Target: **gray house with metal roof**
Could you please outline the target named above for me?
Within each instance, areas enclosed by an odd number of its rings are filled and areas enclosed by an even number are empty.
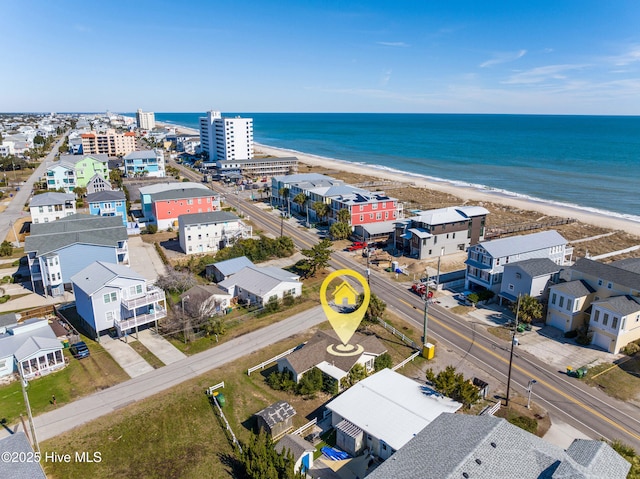
[[[466,264],[465,288],[473,290],[492,290],[497,295],[500,291],[504,268],[506,264],[534,258],[547,258],[560,266],[566,265],[574,249],[567,247],[568,242],[555,229],[527,235],[509,237],[488,241],[484,241],[469,248]]]
[[[240,302],[251,304],[265,305],[271,299],[281,300],[286,296],[296,297],[301,295],[302,287],[299,276],[276,267],[260,267],[250,266],[244,268],[218,284],[220,288],[224,289]]]
[[[216,282],[217,283],[226,279],[230,276],[249,266],[255,266],[246,256],[239,257],[206,265],[205,273],[207,278]]]
[[[30,235],[25,238],[25,248],[31,275],[32,288],[46,295],[58,296],[64,293],[65,288],[70,289],[72,276],[96,260],[122,264],[129,264],[127,240],[127,231],[119,217],[99,217],[83,214],[76,214],[45,224],[32,224]]]
[[[406,478],[441,479],[467,478],[474,479],[559,479],[563,478],[582,479],[606,478],[611,479],[625,479],[631,465],[603,441],[576,439],[566,451],[502,419],[487,415],[477,416],[444,413],[435,419],[367,477],[373,479]]]

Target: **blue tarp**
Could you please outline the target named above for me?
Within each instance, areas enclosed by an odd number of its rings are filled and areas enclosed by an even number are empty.
[[[346,453],[342,451],[329,447],[326,446],[321,448],[321,451],[324,455],[333,460],[343,460],[348,459],[350,458],[349,454]]]

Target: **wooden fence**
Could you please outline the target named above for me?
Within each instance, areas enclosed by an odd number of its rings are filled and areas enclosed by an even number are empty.
[[[488,228],[485,235],[485,239],[499,238],[500,236],[513,233],[546,228],[561,225],[575,223],[577,220],[573,218],[565,218],[544,222],[537,222],[503,226]]]
[[[420,351],[421,347],[403,333],[397,329],[380,318],[376,318],[379,324],[396,336],[400,338],[404,342],[414,349]]]

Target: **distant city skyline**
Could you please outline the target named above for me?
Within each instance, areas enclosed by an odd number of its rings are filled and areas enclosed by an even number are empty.
[[[585,0],[522,2],[460,0],[449,2],[407,1],[396,3],[375,0],[348,2],[307,0],[272,2],[241,0],[234,2],[124,2],[120,0],[100,4],[72,0],[61,3],[30,0],[3,4],[3,63],[6,69],[0,80],[0,112],[134,112],[138,109],[157,112],[202,112],[212,109],[224,112],[327,112],[488,113],[640,115],[640,3],[634,0],[605,1]]]

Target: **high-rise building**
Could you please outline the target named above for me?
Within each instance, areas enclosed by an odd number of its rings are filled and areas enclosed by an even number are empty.
[[[215,111],[209,111],[206,117],[200,117],[200,131],[201,147],[202,151],[208,153],[210,161],[227,160],[245,160],[253,158],[253,120],[250,118],[223,118],[219,112]]]
[[[137,127],[141,129],[147,130],[151,130],[155,128],[155,116],[153,112],[143,112],[142,109],[138,109],[136,113],[136,119]]]
[[[109,156],[122,156],[127,154],[136,150],[135,137],[135,133],[131,132],[122,133],[118,133],[114,130],[107,130],[106,133],[99,133],[95,132],[87,133],[81,135],[83,152],[85,155],[100,154],[106,154]]]

